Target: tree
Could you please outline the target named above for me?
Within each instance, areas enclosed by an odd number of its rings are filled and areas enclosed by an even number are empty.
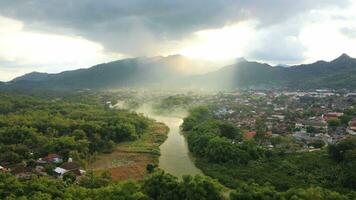
[[[233,145],[232,144],[228,139],[219,137],[214,137],[214,138],[210,140],[206,149],[206,157],[212,162],[227,162],[232,160],[233,149]]]
[[[12,194],[16,196],[20,196],[24,194],[23,185],[21,182],[19,182],[17,178],[8,173],[4,173],[0,172],[0,199],[4,199]]]
[[[283,197],[286,199],[293,199],[300,200],[298,199],[309,200],[314,200],[318,199],[323,200],[347,200],[347,197],[336,192],[332,191],[319,187],[311,187],[306,189],[296,188],[292,188],[283,194]]]
[[[77,129],[73,131],[72,134],[75,138],[75,140],[80,140],[87,139],[86,133],[82,130],[81,129]]]
[[[345,162],[353,161],[353,157],[351,153],[352,152],[356,149],[356,137],[354,136],[352,136],[338,143],[333,145],[329,145],[328,150],[329,155],[335,160],[340,162],[341,161],[347,161]],[[350,160],[347,159],[348,157],[344,155],[349,155]]]
[[[182,127],[183,131],[189,131],[196,125],[197,121],[195,118],[191,117],[187,117],[185,118],[184,119],[184,123],[183,121]]]
[[[338,119],[332,119],[328,120],[328,125],[331,127],[337,127],[341,125],[341,121]]]
[[[71,184],[72,184],[74,183],[76,179],[76,175],[72,172],[68,172],[64,174],[63,177],[64,182]]]
[[[267,138],[266,133],[268,129],[266,123],[261,119],[257,119],[256,122],[256,135],[254,137],[255,140],[261,143],[262,142],[264,142]]]
[[[36,192],[28,199],[33,200],[52,200],[52,196],[49,194],[40,192]]]
[[[92,171],[90,171],[86,173],[85,176],[80,179],[79,184],[81,186],[87,188],[92,188],[90,189],[104,187],[108,185],[111,181],[111,176],[107,173],[109,172],[103,172],[102,174],[98,175],[94,174],[94,172]]]
[[[230,194],[230,199],[233,200],[278,200],[282,200],[281,194],[276,191],[272,186],[268,185],[264,186],[260,186],[254,183],[250,184],[243,183],[234,191]]]
[[[152,173],[154,171],[155,167],[155,165],[150,163],[148,165],[147,163],[146,170],[150,173]]]
[[[315,140],[313,141],[309,144],[315,148],[322,148],[325,144],[325,142],[321,140]]]
[[[183,180],[180,184],[180,193],[182,193],[182,199],[193,200],[216,200],[223,199],[223,198],[220,192],[221,190],[217,183],[215,183],[212,179],[198,175],[193,177],[191,176],[183,176]]]
[[[315,127],[309,126],[307,127],[306,128],[307,133],[316,133],[317,131],[317,129]]]
[[[179,188],[179,184],[177,178],[169,174],[167,174],[162,171],[157,171],[159,172],[154,173],[144,180],[142,187],[143,188],[143,192],[153,199],[160,200],[178,200],[182,199],[181,196],[182,198]]]
[[[239,141],[242,139],[242,135],[240,130],[237,127],[230,123],[227,123],[223,122],[222,124],[221,122],[219,126],[220,130],[221,136],[231,139],[235,139]]]

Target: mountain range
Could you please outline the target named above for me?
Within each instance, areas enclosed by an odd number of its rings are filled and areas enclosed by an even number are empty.
[[[290,66],[273,66],[269,64],[239,59],[232,65],[225,66],[210,72],[197,74],[204,67],[212,63],[203,63],[178,55],[163,57],[141,58],[130,58],[107,63],[100,64],[86,69],[81,69],[53,74],[34,72],[18,77],[4,84],[0,84],[0,88],[37,89],[69,90],[86,89],[108,89],[120,87],[160,87],[185,88],[231,89],[238,88],[290,88],[301,89],[324,88],[356,88],[356,59],[351,57],[346,54],[343,54],[330,62],[322,61],[318,61],[314,63]]]

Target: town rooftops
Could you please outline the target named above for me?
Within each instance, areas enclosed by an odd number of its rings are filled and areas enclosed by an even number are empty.
[[[315,120],[301,120],[296,123],[298,123],[302,124],[304,126],[309,127],[307,126],[314,127],[326,127],[327,125],[327,123],[323,121]]]

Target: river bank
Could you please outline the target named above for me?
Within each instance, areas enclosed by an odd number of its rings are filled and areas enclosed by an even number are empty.
[[[149,131],[137,140],[119,144],[113,152],[109,154],[103,154],[96,157],[94,162],[90,163],[88,169],[93,170],[98,172],[106,170],[110,172],[114,180],[125,180],[129,179],[138,180],[142,179],[147,173],[146,168],[147,164],[154,164],[168,173],[180,178],[184,175],[203,175],[202,171],[195,166],[194,160],[189,151],[187,143],[184,136],[180,131],[180,127],[183,122],[183,117],[180,112],[180,115],[162,116],[153,113],[150,105],[144,104],[134,112],[140,113],[154,120],[150,126]]]

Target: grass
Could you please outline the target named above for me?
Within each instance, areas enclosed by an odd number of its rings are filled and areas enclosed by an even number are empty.
[[[153,122],[149,125],[148,129],[141,137],[134,141],[125,142],[118,144],[116,148],[112,153],[108,154],[101,154],[96,157],[94,161],[90,163],[88,168],[97,172],[105,171],[106,170],[110,172],[114,180],[128,180],[126,179],[141,180],[147,173],[146,168],[147,164],[158,164],[158,159],[160,154],[159,147],[162,143],[166,140],[168,132],[168,127],[162,123]]]

